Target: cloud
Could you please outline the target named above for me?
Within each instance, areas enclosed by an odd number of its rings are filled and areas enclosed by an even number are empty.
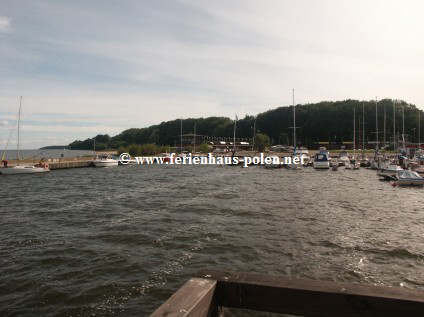
[[[10,23],[11,19],[4,16],[0,16],[0,32],[5,32],[9,30],[10,28]]]
[[[131,127],[144,127],[177,118],[255,114],[272,108],[291,104],[291,89],[296,88],[296,104],[353,98],[369,100],[375,96],[402,99],[420,105],[424,104],[420,86],[424,80],[422,56],[424,52],[424,23],[420,15],[424,5],[412,0],[407,5],[396,1],[357,1],[346,4],[336,0],[306,1],[268,0],[266,5],[253,0],[233,1],[219,0],[203,3],[193,0],[168,1],[165,6],[161,1],[122,1],[124,5],[107,2],[100,8],[93,2],[78,0],[71,2],[21,0],[6,2],[0,18],[0,32],[11,30],[13,21],[13,32],[1,37],[0,64],[0,118],[13,125],[19,104],[19,96],[24,95],[24,109],[30,114],[26,124],[35,133],[59,133],[70,140],[106,133],[113,135]],[[0,137],[4,137],[8,129],[4,128]]]
[[[6,120],[0,120],[0,126],[8,126],[9,124],[10,123]]]

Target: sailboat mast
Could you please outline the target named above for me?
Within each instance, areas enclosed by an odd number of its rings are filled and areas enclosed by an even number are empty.
[[[194,125],[194,133],[193,148],[193,153],[197,152],[195,151],[196,149],[196,122]]]
[[[420,111],[418,108],[418,149],[422,148],[421,147],[420,138]]]
[[[396,145],[396,141],[395,124],[395,100],[393,100],[393,148],[397,153]]]
[[[252,146],[252,152],[254,151],[254,147],[256,134],[256,120],[257,116],[255,116],[254,121],[253,131]]]
[[[403,122],[402,133],[402,139],[404,151],[406,152],[405,136],[405,135],[404,131],[405,133],[404,117],[404,106],[402,106],[402,118]]]
[[[20,163],[20,125],[21,113],[22,99],[22,95],[20,98],[20,104],[18,114],[18,131],[17,148],[17,152],[18,166]]]
[[[365,122],[364,117],[365,119],[364,106],[364,101],[363,103],[363,119],[362,117],[363,121],[363,136],[362,134],[363,138],[362,142],[363,144],[362,143],[363,152],[363,159],[365,159]]]
[[[355,136],[356,132],[356,128],[355,113],[355,108],[354,108],[353,129],[354,127],[353,138],[353,147],[354,151],[353,158],[355,157],[355,151],[356,145],[355,147],[356,141],[355,143],[356,139]]]
[[[294,145],[293,143],[294,148],[293,155],[296,155],[296,125],[295,108],[295,104],[294,93],[294,89],[292,89],[293,93],[293,124],[294,135],[293,139]]]
[[[237,115],[235,115],[234,128],[234,133],[233,144],[233,148],[235,154],[236,148],[236,129],[237,119]]]
[[[376,98],[375,104],[376,106],[376,154],[378,151],[379,146],[378,131],[378,112],[377,105],[378,101],[377,100],[377,96]]]
[[[180,133],[180,152],[182,155],[182,136],[183,128],[182,130],[183,119],[181,118]]]
[[[386,105],[384,102],[384,119],[383,134],[383,146],[385,149],[386,143]]]

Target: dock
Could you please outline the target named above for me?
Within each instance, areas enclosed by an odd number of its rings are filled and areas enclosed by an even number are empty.
[[[46,162],[49,164],[50,171],[51,170],[65,169],[74,168],[93,167],[94,166],[92,158],[88,159],[82,160],[81,159],[67,160],[60,161],[60,160],[50,162]]]
[[[353,317],[367,316],[388,317],[402,316],[415,317],[420,317],[424,315],[424,291],[401,288],[360,284],[354,284],[302,279],[294,279],[286,277],[211,270],[207,270],[197,273],[198,277],[191,278],[149,317],[224,317],[223,307],[235,308],[299,316],[318,317],[334,317],[338,316]]]
[[[52,170],[64,169],[75,168],[92,167],[94,166],[92,157],[78,157],[74,158],[51,158],[43,160],[43,163],[49,164],[49,169]],[[21,160],[20,163],[22,165],[31,165],[36,164],[41,162],[38,160],[31,159],[29,160]],[[9,166],[17,165],[18,161],[14,160],[9,161]]]

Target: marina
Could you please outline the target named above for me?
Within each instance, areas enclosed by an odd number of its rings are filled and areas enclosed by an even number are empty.
[[[3,263],[0,269],[0,284],[5,295],[0,298],[1,316],[68,315],[133,316],[150,315],[187,281],[200,271],[209,268],[316,280],[377,285],[424,291],[422,219],[423,187],[393,187],[390,183],[379,181],[376,171],[362,168],[354,173],[344,169],[337,170],[292,169],[238,168],[207,165],[154,165],[121,166],[110,168],[87,168],[55,170],[40,177],[33,175],[0,178],[4,194],[0,208],[3,219],[0,252]],[[229,309],[224,316],[236,316]],[[248,311],[244,316],[258,316]]]
[[[0,118],[0,317],[296,317],[424,317],[424,146],[422,134],[424,106],[422,61],[424,20],[424,1],[369,1],[203,1],[81,1],[4,1],[0,15],[1,59]]]

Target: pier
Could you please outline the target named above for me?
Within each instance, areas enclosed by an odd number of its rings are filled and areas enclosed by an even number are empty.
[[[77,158],[79,159],[67,160],[56,160],[51,162],[47,162],[49,165],[50,170],[66,169],[73,168],[93,167],[94,166],[92,158],[87,159]]]
[[[73,168],[93,167],[94,166],[92,157],[78,157],[76,158],[51,158],[43,160],[42,162],[48,164],[50,170],[66,169]],[[21,160],[19,163],[21,165],[31,165],[39,163],[41,161],[32,159],[27,160]],[[17,160],[10,160],[8,166],[14,166],[18,164]]]
[[[198,277],[189,280],[149,317],[177,316],[182,317],[223,317],[222,307],[227,307],[301,316],[320,317],[331,317],[340,316],[353,317],[368,316],[389,317],[401,316],[418,317],[423,316],[424,308],[424,292],[402,288],[357,284],[353,284],[301,279],[294,279],[276,276],[209,270],[198,272]]]

